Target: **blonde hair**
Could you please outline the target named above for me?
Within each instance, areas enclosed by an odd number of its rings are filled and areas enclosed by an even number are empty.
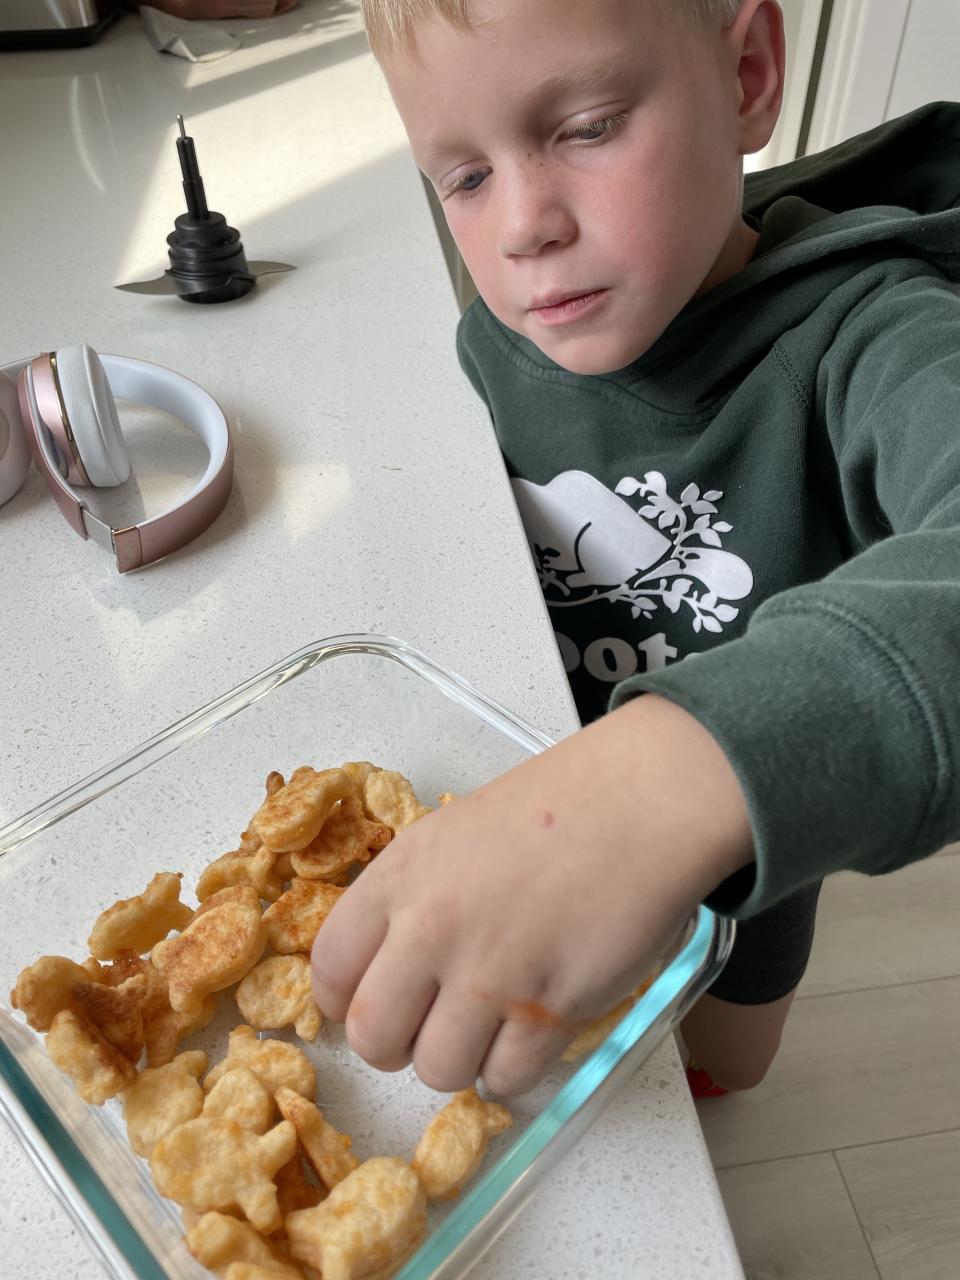
[[[681,0],[681,8],[686,7],[696,16],[706,21],[720,17],[723,26],[729,26],[736,18],[742,4],[742,0]]]
[[[413,30],[418,21],[430,16],[437,16],[458,27],[469,27],[473,25],[471,0],[360,0],[361,13],[372,50],[378,56],[395,47],[410,49]],[[719,19],[725,27],[734,21],[741,7],[742,0],[662,0],[672,8],[678,7],[700,21],[707,22]]]

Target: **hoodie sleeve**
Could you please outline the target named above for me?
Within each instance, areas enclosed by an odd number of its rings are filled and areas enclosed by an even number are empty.
[[[743,637],[650,675],[633,677],[614,690],[613,706],[644,692],[657,692],[684,707],[708,728],[725,751],[743,787],[753,825],[756,863],[721,885],[708,904],[736,918],[747,918],[801,886],[842,868],[879,875],[929,855],[960,835],[960,520],[960,294],[941,278],[925,277],[901,282],[862,305],[837,334],[820,365],[813,413],[830,452],[856,554],[824,579],[776,595],[756,610]]]

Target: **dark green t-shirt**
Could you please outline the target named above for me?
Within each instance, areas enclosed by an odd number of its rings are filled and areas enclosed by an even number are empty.
[[[462,365],[489,407],[581,717],[586,721],[639,692],[655,691],[689,709],[719,740],[743,784],[754,829],[757,866],[728,882],[710,903],[732,915],[747,916],[804,884],[840,868],[882,873],[927,855],[960,834],[960,789],[953,760],[960,749],[960,120],[960,106],[937,103],[825,153],[747,179],[744,213],[761,232],[754,256],[745,270],[687,307],[641,360],[605,377],[570,374],[499,322],[479,299],[462,318],[458,339]],[[642,827],[643,777],[637,777],[637,821]]]

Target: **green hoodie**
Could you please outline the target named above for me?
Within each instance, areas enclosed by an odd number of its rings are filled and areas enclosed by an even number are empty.
[[[647,690],[685,707],[712,732],[732,764],[748,799],[757,863],[720,886],[709,905],[741,919],[839,868],[882,874],[930,854],[960,835],[960,426],[960,105],[934,104],[824,153],[747,178],[744,213],[761,233],[754,257],[742,272],[686,307],[649,351],[626,369],[606,376],[571,375],[496,320],[480,299],[464,314],[457,337],[462,366],[490,409],[581,717],[586,720]],[[638,778],[637,832],[643,829],[643,778]]]

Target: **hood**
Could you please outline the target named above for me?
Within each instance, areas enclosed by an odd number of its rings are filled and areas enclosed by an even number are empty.
[[[930,104],[824,151],[747,177],[745,206],[749,212],[762,216],[777,199],[792,195],[837,213],[873,206],[896,206],[926,215],[960,207],[960,104],[943,102]]]
[[[928,105],[825,151],[746,177],[743,211],[760,226],[761,235],[754,261],[783,244],[820,240],[816,253],[895,240],[935,262],[953,279],[960,269],[960,104],[941,102]]]

